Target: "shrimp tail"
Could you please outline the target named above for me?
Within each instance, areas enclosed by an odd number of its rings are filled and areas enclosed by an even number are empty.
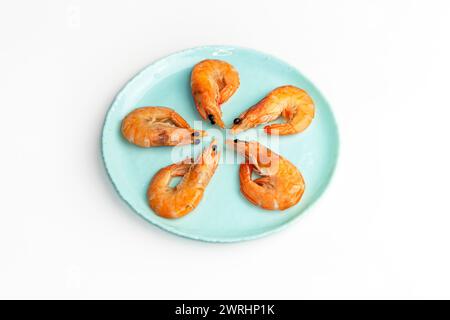
[[[240,165],[239,175],[241,183],[240,185],[240,189],[243,195],[252,203],[257,206],[261,206],[261,193],[265,191],[261,186],[254,182],[251,178],[253,170],[253,165],[246,163]]]
[[[287,135],[294,134],[301,131],[297,131],[292,124],[288,123],[284,123],[280,124],[276,124],[268,125],[264,127],[264,131],[269,135]]]

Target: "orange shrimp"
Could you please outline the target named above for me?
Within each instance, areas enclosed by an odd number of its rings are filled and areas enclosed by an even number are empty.
[[[234,119],[234,124],[232,127],[231,132],[235,134],[257,126],[261,124],[273,121],[282,116],[287,121],[284,123],[274,124],[263,127],[267,134],[282,135],[288,135],[302,132],[308,127],[314,118],[315,110],[314,103],[311,97],[302,89],[289,85],[279,87],[270,92],[266,97],[243,113],[238,118]]]
[[[217,145],[214,139],[209,146],[202,153],[194,163],[191,159],[187,159],[181,162],[170,165],[159,170],[153,178],[150,184],[147,192],[147,196],[150,207],[160,216],[166,218],[179,218],[187,214],[197,207],[202,198],[206,188],[217,167],[220,156],[220,152],[217,151]],[[169,186],[171,179],[175,177],[183,177],[177,186],[173,187]]]
[[[203,130],[194,130],[180,115],[170,108],[164,107],[143,107],[134,110],[127,115],[122,122],[121,130],[123,135],[129,142],[142,147],[167,146],[171,146],[189,144],[197,144],[201,142],[198,137],[207,135]]]
[[[233,141],[227,139],[227,145],[233,148],[239,153],[245,156],[246,161],[240,165],[240,169],[239,173],[240,179],[240,189],[243,195],[253,204],[268,210],[284,210],[295,205],[300,201],[305,189],[305,182],[299,170],[290,162],[274,152],[257,142],[253,141],[247,142],[236,139]],[[252,178],[253,169],[261,176],[254,180]]]
[[[191,76],[191,85],[192,95],[197,109],[203,119],[208,119],[212,125],[216,124],[222,128],[225,128],[222,118],[221,104],[225,103],[235,92],[238,89],[240,82],[238,73],[232,65],[224,61],[218,60],[203,60],[194,66]]]

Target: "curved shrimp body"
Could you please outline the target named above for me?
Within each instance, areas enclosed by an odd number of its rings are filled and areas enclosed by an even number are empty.
[[[194,66],[191,75],[191,85],[192,95],[197,109],[203,119],[208,120],[214,125],[215,123],[222,128],[225,128],[222,118],[221,104],[225,103],[235,92],[238,89],[240,82],[238,73],[232,65],[224,61],[218,60],[203,60]]]
[[[257,126],[261,124],[273,121],[282,116],[286,121],[285,123],[268,125],[263,128],[267,134],[282,135],[288,135],[301,132],[307,128],[313,120],[315,112],[314,102],[310,96],[303,90],[294,86],[288,85],[279,87],[270,92],[266,97],[243,113],[238,118],[234,119],[234,124],[231,130],[233,134],[235,134]]]
[[[299,170],[290,162],[274,152],[260,144],[256,142],[246,142],[235,139],[234,141],[227,141],[227,144],[233,148],[239,153],[245,156],[246,160],[240,167],[239,175],[240,179],[240,189],[242,194],[253,204],[268,210],[283,210],[293,206],[299,202],[305,190],[305,182]],[[254,180],[251,178],[254,171],[261,176]]]
[[[217,150],[216,141],[212,141],[195,162],[189,159],[168,166],[159,170],[153,178],[148,188],[147,196],[150,207],[160,216],[166,218],[179,218],[189,213],[198,205],[202,198],[206,188],[217,167],[220,154]],[[178,185],[174,187],[169,186],[171,179],[175,177],[183,177]]]
[[[121,130],[124,137],[130,142],[141,147],[170,146],[181,145],[194,143],[196,144],[200,143],[199,137],[207,134],[204,131],[192,129],[189,125],[180,115],[170,108],[164,107],[143,107],[134,110],[127,115],[122,122]]]

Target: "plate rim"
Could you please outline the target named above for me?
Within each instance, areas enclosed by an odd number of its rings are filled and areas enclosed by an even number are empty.
[[[118,195],[136,215],[162,230],[187,239],[200,241],[208,243],[233,243],[258,239],[275,233],[282,230],[297,221],[309,210],[313,207],[329,188],[333,180],[336,170],[340,153],[340,134],[335,115],[328,100],[312,81],[305,74],[289,63],[271,54],[254,49],[241,46],[229,45],[202,45],[181,50],[170,53],[153,61],[145,66],[129,79],[124,84],[115,95],[106,112],[103,123],[100,136],[101,156],[109,179]],[[229,50],[234,49],[249,51],[259,55],[264,55],[275,61],[285,64],[300,74],[316,91],[321,97],[329,109],[332,121],[336,130],[336,156],[335,154],[333,165],[326,182],[317,194],[315,199],[311,203],[304,207],[301,212],[292,219],[278,226],[264,232],[252,235],[227,238],[217,238],[201,236],[196,236],[190,233],[186,233],[151,220],[137,210],[133,206],[120,191],[113,178],[108,165],[108,161],[105,155],[105,147],[106,125],[113,109],[120,99],[121,94],[136,81],[141,77],[144,72],[165,60],[169,58],[173,58],[179,55],[189,54],[191,52],[212,49],[216,50],[223,49]]]

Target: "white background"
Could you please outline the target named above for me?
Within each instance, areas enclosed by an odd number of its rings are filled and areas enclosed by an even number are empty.
[[[242,1],[168,1],[2,1],[0,5],[0,138],[0,298],[392,298],[450,298],[450,201],[448,182],[450,178],[450,105],[449,101],[450,69],[450,5],[448,1]],[[100,156],[100,134],[104,116],[114,96],[127,80],[152,61],[178,50],[207,44],[229,44],[253,48],[273,54],[295,66],[310,78],[330,101],[340,128],[341,151],[336,175],[323,198],[294,224],[280,233],[254,241],[227,245],[202,243],[177,237],[156,228],[137,216],[119,199],[107,177]]]

